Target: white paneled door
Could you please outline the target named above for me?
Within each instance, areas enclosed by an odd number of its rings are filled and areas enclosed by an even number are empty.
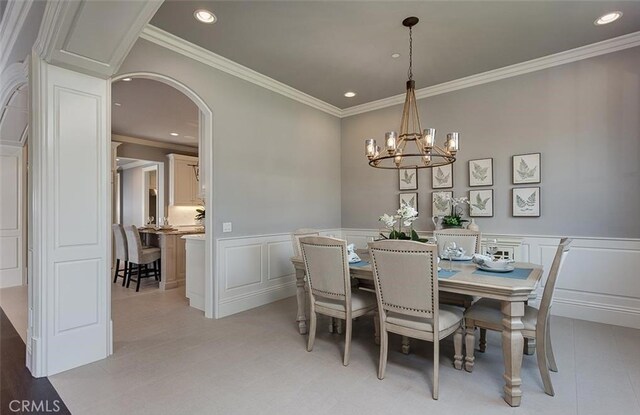
[[[23,188],[23,148],[19,147],[0,145],[0,288],[22,285],[23,281],[24,260],[23,253]]]
[[[31,370],[37,376],[50,375],[107,357],[110,349],[110,313],[108,301],[109,231],[110,204],[108,199],[110,191],[109,162],[110,157],[109,132],[109,82],[48,64],[33,56],[33,136],[32,230],[33,276],[32,309],[33,313]]]

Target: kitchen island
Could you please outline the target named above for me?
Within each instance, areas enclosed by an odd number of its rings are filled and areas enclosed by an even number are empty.
[[[186,273],[186,255],[185,240],[181,238],[186,235],[193,235],[204,234],[204,227],[179,227],[170,229],[144,228],[139,228],[139,232],[143,238],[143,243],[151,246],[155,246],[161,248],[161,267],[162,279],[160,283],[160,289],[164,290],[176,288],[185,285]]]

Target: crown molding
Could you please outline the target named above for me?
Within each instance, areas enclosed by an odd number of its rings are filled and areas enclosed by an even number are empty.
[[[6,7],[2,20],[0,22],[0,50],[3,51],[0,55],[0,74],[4,71],[8,59],[11,52],[24,24],[34,0],[25,0],[23,1],[8,1]]]
[[[341,109],[269,77],[230,60],[154,26],[147,24],[140,37],[146,40],[169,49],[175,52],[259,86],[267,89],[299,102],[337,117],[341,116]]]
[[[150,147],[160,148],[165,149],[176,151],[181,151],[191,153],[198,153],[199,149],[195,147],[167,142],[156,141],[152,140],[115,134],[112,134],[111,137],[112,141],[120,144],[125,143],[140,145]]]
[[[141,34],[142,38],[202,63],[300,102],[339,118],[343,118],[404,103],[405,94],[400,94],[390,97],[342,109],[325,102],[203,48],[154,26],[148,24]],[[581,60],[640,46],[640,31],[625,35],[512,65],[458,79],[416,90],[416,99],[421,99],[517,76]]]
[[[569,63],[622,50],[640,46],[640,31],[629,34],[539,58],[477,74],[451,81],[416,90],[416,99],[420,99],[438,95],[521,75]],[[341,117],[347,117],[379,109],[404,103],[405,93],[347,108],[341,111]]]

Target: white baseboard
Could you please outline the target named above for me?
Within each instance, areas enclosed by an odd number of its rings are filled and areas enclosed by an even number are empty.
[[[291,281],[284,284],[259,291],[253,292],[235,297],[222,299],[218,307],[218,318],[224,317],[254,308],[259,307],[277,301],[290,297],[296,294],[296,285],[295,281]]]

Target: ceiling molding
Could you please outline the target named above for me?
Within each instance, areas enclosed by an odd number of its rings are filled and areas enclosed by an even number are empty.
[[[183,39],[152,25],[147,25],[141,34],[141,38],[166,48],[214,68],[297,101],[337,117],[341,116],[342,110],[332,105],[260,73],[246,67]]]
[[[154,26],[148,24],[139,37],[212,67],[290,98],[332,115],[343,118],[404,103],[405,93],[347,108],[341,109],[239,64]],[[451,92],[533,72],[634,47],[640,46],[640,31],[535,59],[416,90],[416,98],[420,99]]]
[[[112,134],[111,138],[113,142],[134,144],[151,147],[194,153],[198,153],[199,149],[196,147],[165,142],[155,141],[147,139],[120,135],[116,134]]]
[[[629,34],[539,58],[496,69],[447,82],[416,90],[416,99],[420,99],[438,95],[525,74],[577,61],[634,47],[640,46],[640,31]],[[347,117],[379,109],[404,103],[405,93],[347,108],[341,111],[341,117]]]
[[[26,0],[22,1],[8,1],[6,7],[0,26],[0,49],[2,53],[0,56],[0,73],[3,72],[10,54],[19,35],[33,3],[33,0]]]

